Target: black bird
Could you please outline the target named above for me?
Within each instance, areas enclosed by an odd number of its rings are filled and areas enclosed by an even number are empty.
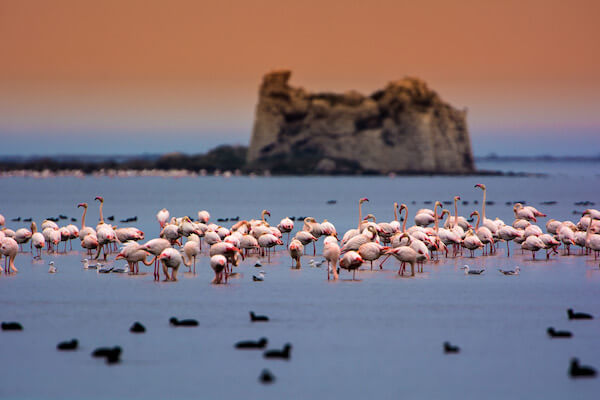
[[[120,362],[120,351],[117,353],[110,353],[110,354],[106,356],[106,363],[109,364],[115,364]]]
[[[31,222],[32,220],[32,218],[30,217],[22,220],[24,221],[22,222]]]
[[[282,350],[270,350],[266,351],[263,353],[263,357],[269,359],[282,359],[289,360],[290,356],[291,349],[292,347],[290,343],[286,343]]]
[[[131,220],[128,222],[135,222],[139,219],[137,218],[139,217],[135,216],[128,219]]]
[[[2,330],[11,331],[19,331],[23,330],[23,328],[21,324],[17,322],[2,322],[1,327]]]
[[[114,221],[115,218],[114,215],[112,216],[107,217],[107,220],[112,221]]]
[[[291,216],[293,217],[288,217],[293,221],[295,221],[296,217],[295,219],[295,216]]]
[[[257,315],[252,311],[249,312],[251,322],[264,322],[269,321],[269,318],[267,316],[261,315]]]
[[[576,320],[589,319],[593,319],[593,316],[589,314],[577,312],[577,313],[572,310],[574,309],[569,308],[567,311],[568,316],[569,320],[578,319]]]
[[[66,215],[60,214],[59,217],[59,219],[67,219],[68,217]]]
[[[191,319],[178,320],[177,318],[173,317],[171,317],[169,321],[171,325],[176,326],[192,327],[197,326],[199,325],[197,320]]]
[[[77,222],[77,218],[72,217],[70,220],[73,222]]]
[[[18,218],[14,218],[10,221],[17,222],[21,221],[21,217],[16,217]]]
[[[329,200],[328,199],[327,204],[332,205],[337,203],[337,200]]]
[[[422,203],[427,204],[432,204],[432,201],[425,201]]]
[[[218,217],[217,222],[225,222],[225,219],[223,218],[219,218]]]
[[[263,369],[259,377],[259,381],[264,384],[269,384],[274,382],[275,380],[275,376],[267,369]]]
[[[119,221],[121,222],[119,223],[126,223],[130,222],[129,219],[123,219]]]
[[[116,346],[111,348],[107,347],[102,347],[95,349],[93,353],[92,352],[92,357],[97,357],[95,358],[104,357],[109,357],[120,356],[122,350],[120,346]]]
[[[463,206],[464,205],[468,205],[469,203],[469,201],[462,201]]]
[[[552,338],[570,338],[572,337],[572,333],[568,331],[557,331],[552,327],[548,327],[547,330],[548,335]]]
[[[454,345],[452,345],[448,342],[444,342],[443,347],[444,345],[444,353],[449,354],[455,354],[460,352],[460,348],[458,346]]]
[[[60,350],[76,350],[78,346],[78,341],[77,339],[73,339],[69,341],[60,342],[57,346],[57,349]]]
[[[136,321],[130,328],[130,332],[133,333],[143,333],[147,330],[146,329],[140,322]]]
[[[235,218],[231,217],[233,218],[230,218],[230,221],[236,222],[240,220],[238,219],[241,217],[237,216]]]
[[[260,281],[260,282],[264,281],[264,278],[261,276],[259,276],[253,275],[253,281]]]
[[[596,377],[596,371],[594,368],[587,366],[580,366],[578,358],[572,358],[570,364],[569,373],[572,378],[583,377]]]
[[[263,337],[256,341],[241,341],[235,344],[235,348],[240,349],[264,349],[269,341],[265,338]]]

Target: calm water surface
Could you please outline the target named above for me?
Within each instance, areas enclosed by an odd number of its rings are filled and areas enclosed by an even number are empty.
[[[116,274],[102,275],[81,269],[81,253],[74,251],[66,255],[44,255],[44,262],[32,262],[28,253],[17,257],[18,275],[0,277],[1,319],[21,321],[24,332],[0,332],[0,397],[6,398],[273,399],[342,398],[349,399],[448,398],[452,399],[511,398],[580,399],[597,397],[600,379],[573,381],[567,377],[568,360],[575,355],[584,363],[600,369],[600,269],[593,259],[577,255],[535,262],[518,251],[508,260],[502,246],[498,256],[472,259],[445,259],[426,265],[425,272],[412,279],[397,277],[397,262],[387,261],[383,270],[359,272],[360,282],[348,281],[350,274],[343,270],[341,282],[327,282],[324,268],[309,268],[307,255],[300,271],[289,269],[290,260],[283,250],[263,267],[267,274],[264,283],[252,282],[254,259],[246,260],[238,269],[241,275],[228,285],[210,286],[212,275],[206,255],[199,262],[197,275],[182,274],[178,283],[154,283],[151,274],[133,277]],[[391,220],[393,201],[407,203],[411,216],[427,200],[451,200],[455,194],[470,202],[458,210],[465,216],[481,204],[481,192],[472,186],[481,182],[488,186],[488,216],[512,222],[512,210],[504,202],[524,200],[559,220],[577,220],[584,208],[573,203],[584,200],[600,202],[600,178],[593,173],[576,169],[544,178],[415,177],[407,178],[215,178],[59,178],[40,180],[13,178],[0,180],[0,212],[9,220],[17,216],[41,219],[60,214],[81,218],[76,203],[90,202],[89,226],[98,220],[96,194],[105,197],[105,216],[114,215],[116,220],[137,215],[137,225],[150,239],[159,233],[154,214],[164,206],[174,215],[194,215],[201,209],[209,210],[213,218],[225,217],[258,218],[263,207],[271,211],[273,225],[286,215],[327,218],[342,232],[357,225],[357,199],[368,196],[363,213],[372,213],[382,220]],[[271,348],[293,343],[291,361],[265,361],[259,352],[234,350],[235,341],[267,336]],[[122,364],[110,367],[88,355],[97,346],[118,345],[124,348]],[[196,318],[201,322],[198,328],[171,328],[167,323],[170,316]],[[571,307],[597,315],[594,321],[567,321],[565,309]],[[82,349],[72,353],[57,353],[56,342],[78,337]],[[573,331],[573,340],[549,340],[544,332],[550,326]],[[482,277],[465,277],[459,267],[466,263],[488,269]],[[278,379],[273,385],[263,386],[256,381],[262,368],[269,368]],[[271,316],[267,324],[251,324],[247,314],[250,309]],[[450,356],[442,354],[442,343],[448,340],[461,346],[462,353]],[[147,326],[147,334],[133,336],[127,330],[136,319]],[[495,270],[520,265],[522,272],[519,277],[505,277]],[[54,260],[59,271],[56,275],[46,273],[49,260]],[[7,226],[17,229],[25,224],[8,221]],[[556,201],[557,205],[541,206],[540,201]],[[325,204],[330,199],[338,200],[336,205]]]

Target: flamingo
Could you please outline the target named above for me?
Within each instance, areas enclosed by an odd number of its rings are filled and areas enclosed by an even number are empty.
[[[151,240],[140,246],[140,249],[151,254],[155,256],[154,261],[155,259],[154,266],[154,279],[159,280],[160,278],[158,266],[158,256],[166,249],[172,247],[169,241],[165,239],[160,238],[156,238]]]
[[[81,247],[87,250],[89,256],[91,256],[91,250],[99,248],[98,247],[98,241],[97,237],[95,233],[88,233],[81,241]]]
[[[458,207],[457,202],[462,198],[459,196],[454,196],[454,203],[455,213],[454,217],[449,217],[444,224],[444,228],[448,229],[452,229],[457,226],[458,226],[464,231],[472,227],[467,220],[463,216],[458,216],[458,210],[457,212]]]
[[[323,253],[323,257],[327,260],[328,264],[328,281],[330,278],[330,271],[332,271],[334,280],[338,280],[337,267],[337,263],[340,256],[341,251],[336,239],[335,241],[331,240],[327,240],[327,237],[324,243]]]
[[[141,261],[144,265],[149,266],[155,262],[154,258],[147,262],[147,257],[148,253],[142,249],[140,244],[134,242],[130,242],[123,247],[121,251],[117,254],[116,259],[123,259],[127,261],[130,270],[132,274],[139,274],[139,267],[138,263]]]
[[[558,238],[565,246],[568,255],[570,255],[570,245],[575,244],[575,238],[574,229],[567,223],[570,221],[564,221],[558,229],[557,233]]]
[[[32,233],[31,242],[32,247],[35,247],[37,251],[37,255],[33,258],[36,258],[41,259],[43,246],[44,248],[45,246],[45,239],[42,233],[38,232],[37,230],[37,226],[35,222],[31,222],[31,229]]]
[[[4,237],[0,243],[0,254],[5,255],[5,273],[8,274],[12,271],[16,273],[18,270],[16,267],[14,262],[19,248],[18,243],[13,238],[9,237]]]
[[[163,267],[163,271],[165,275],[165,281],[177,281],[177,275],[178,269],[181,263],[185,263],[180,253],[175,248],[169,247],[162,251],[160,255],[158,256],[158,260],[162,262]],[[170,276],[168,272],[168,268],[172,270],[171,274]]]
[[[472,229],[469,229],[466,233],[465,238],[464,238],[462,243],[463,247],[469,249],[471,253],[471,257],[474,257],[474,252],[475,250],[480,248],[484,248],[484,245],[477,235],[473,233]]]
[[[507,245],[507,256],[510,257],[510,251],[509,242],[519,237],[523,236],[523,233],[519,230],[513,227],[508,225],[504,225],[498,230],[497,234],[500,239],[505,241]]]
[[[157,221],[158,221],[160,226],[160,230],[162,230],[166,224],[169,219],[170,215],[169,211],[165,208],[164,208],[159,211],[158,211],[156,215]]]
[[[355,251],[349,251],[343,255],[339,262],[340,267],[349,271],[352,270],[353,275],[352,280],[355,281],[355,272],[362,264],[364,262],[360,255]]]
[[[294,228],[294,222],[288,217],[286,217],[282,219],[277,227],[283,233],[287,233],[287,242],[289,245],[289,241],[290,233]]]
[[[417,261],[418,253],[416,250],[409,246],[400,246],[395,248],[387,250],[386,254],[393,256],[402,263],[398,271],[398,274],[404,275],[404,267],[407,262],[411,265],[411,276],[415,276],[415,271],[414,266]],[[402,235],[406,237],[411,245],[411,240],[409,235],[405,231]]]
[[[371,241],[375,240],[377,233],[376,229],[372,226],[368,226],[365,232],[353,237],[344,244],[341,249],[342,253],[352,250],[357,251],[361,245]]]
[[[271,234],[262,234],[258,239],[258,243],[260,247],[264,249],[267,253],[268,257],[268,261],[270,264],[270,249],[275,246],[278,245],[283,245],[283,243],[280,239],[275,236]]]
[[[18,244],[21,251],[23,251],[22,249],[22,245],[28,243],[32,235],[31,231],[25,228],[19,228],[15,233],[14,239]]]
[[[304,247],[300,241],[296,239],[295,239],[289,244],[288,249],[293,262],[295,259],[296,263],[295,268],[300,270],[301,266],[301,257],[304,251]]]
[[[219,242],[211,246],[209,250],[209,256],[219,255],[217,254],[223,255],[227,259],[227,263],[225,267],[225,280],[227,283],[228,274],[230,273],[229,268],[229,263],[236,267],[239,263],[238,257],[240,250],[230,243],[224,242]]]
[[[324,233],[322,228],[320,224],[312,217],[308,217],[304,219],[303,231],[306,231],[312,234],[316,238],[313,242],[313,255],[316,255],[316,242]]]
[[[529,221],[538,222],[534,213],[531,209],[523,207],[524,206],[520,203],[516,203],[513,207],[513,211],[516,219],[524,219],[528,221]]]
[[[187,256],[190,261],[190,267],[193,259],[193,273],[196,274],[196,258],[200,253],[200,238],[195,234],[190,235],[190,240],[187,241],[183,247],[184,254]],[[190,270],[191,273],[191,267]]]
[[[597,260],[597,255],[600,250],[600,235],[591,233],[592,225],[592,221],[594,220],[592,211],[587,213],[592,220],[587,226],[585,243],[587,248],[588,248],[594,252],[594,259]]]
[[[202,223],[206,224],[209,222],[210,218],[210,214],[209,212],[205,210],[202,210],[198,212],[198,221]]]
[[[1,213],[0,215],[0,227],[4,226],[5,224],[5,218]]]
[[[528,237],[527,238],[521,245],[522,249],[527,250],[532,252],[532,257],[534,261],[535,259],[535,253],[541,249],[545,249],[547,247],[546,246],[538,236],[533,235]]]
[[[358,253],[364,261],[370,261],[371,271],[373,268],[373,261],[378,259],[382,254],[389,249],[389,247],[383,246],[377,243],[373,242],[368,242],[361,245],[358,250]]]
[[[79,232],[79,239],[83,242],[84,239],[86,235],[93,233],[95,236],[96,232],[92,227],[86,227],[85,222],[88,207],[88,203],[79,203],[77,207],[83,207],[84,209],[82,217],[81,226],[81,228]]]
[[[553,237],[552,235],[548,234],[543,234],[538,236],[541,241],[543,242],[546,249],[546,259],[549,259],[551,253],[554,252],[558,254],[556,247],[560,245],[560,242]]]
[[[551,234],[556,235],[557,233],[557,231],[561,224],[561,222],[554,219],[550,219],[546,224],[546,231]]]
[[[527,220],[525,219],[515,219],[512,225],[515,229],[523,230],[532,224]],[[560,226],[560,221],[559,224]]]
[[[492,252],[494,241],[492,232],[485,226],[479,227],[480,221],[480,216],[478,211],[473,211],[470,216],[477,215],[477,221],[475,229],[475,232],[480,241],[485,245],[490,244],[490,254]],[[484,248],[484,255],[485,253],[485,246]]]
[[[222,283],[223,272],[227,264],[227,260],[225,256],[218,254],[210,257],[210,265],[214,272],[215,276],[212,282],[214,284],[218,284]]]
[[[486,227],[492,234],[492,235],[496,235],[497,231],[499,227],[497,223],[490,219],[486,218],[486,214],[485,210],[486,206],[486,196],[487,190],[485,184],[478,184],[474,187],[480,188],[483,192],[483,196],[481,216],[481,223],[482,227]],[[494,253],[494,247],[492,242],[490,248],[490,253]]]

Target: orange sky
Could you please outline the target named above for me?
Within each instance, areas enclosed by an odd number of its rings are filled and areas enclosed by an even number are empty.
[[[128,0],[114,1],[70,0],[36,1],[0,0],[0,136],[4,145],[0,154],[21,153],[98,151],[99,144],[107,144],[106,152],[124,152],[173,150],[200,151],[219,142],[248,142],[260,78],[269,69],[287,67],[294,71],[292,82],[312,90],[358,90],[368,93],[390,81],[408,75],[420,76],[456,107],[469,107],[469,123],[476,155],[502,148],[502,135],[526,135],[532,153],[551,152],[552,146],[577,136],[576,147],[587,150],[590,139],[598,149],[600,129],[600,29],[596,20],[600,12],[600,2],[594,1],[299,1],[168,1]],[[171,132],[169,146],[160,136]]]

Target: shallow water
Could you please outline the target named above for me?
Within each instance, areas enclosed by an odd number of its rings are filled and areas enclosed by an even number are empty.
[[[282,249],[269,265],[263,261],[266,278],[261,284],[252,281],[254,259],[245,260],[229,285],[211,286],[212,273],[205,256],[198,262],[198,275],[182,274],[178,283],[154,283],[151,274],[135,277],[116,274],[103,275],[81,269],[81,252],[44,256],[44,262],[32,262],[28,253],[17,257],[18,274],[0,277],[1,320],[18,320],[24,325],[24,332],[0,332],[1,398],[274,398],[454,398],[590,398],[600,390],[600,379],[572,381],[567,375],[569,358],[577,355],[583,363],[600,368],[600,268],[593,258],[576,255],[535,262],[518,251],[508,260],[501,245],[498,255],[471,259],[445,259],[426,265],[424,273],[413,279],[397,277],[397,262],[387,261],[383,270],[361,271],[355,283],[344,270],[340,282],[327,282],[325,268],[309,268],[307,255],[300,271],[289,269],[290,260]],[[7,219],[30,216],[38,220],[60,214],[81,218],[76,203],[90,202],[89,226],[97,219],[96,194],[105,196],[105,216],[115,215],[116,220],[137,215],[137,225],[150,239],[159,233],[154,214],[164,206],[174,215],[195,215],[200,208],[210,210],[213,220],[220,217],[258,218],[263,207],[271,211],[273,225],[286,215],[311,216],[332,221],[340,233],[357,225],[357,199],[370,197],[362,211],[391,221],[393,201],[407,203],[411,217],[425,200],[450,200],[457,194],[471,203],[458,209],[462,216],[481,206],[481,192],[472,186],[482,181],[488,186],[488,215],[512,222],[511,209],[505,202],[524,200],[557,219],[578,220],[583,207],[572,204],[580,200],[600,201],[599,177],[574,175],[547,178],[463,177],[358,178],[354,177],[280,178],[209,177],[176,179],[154,178],[57,178],[42,180],[14,178],[0,180],[1,196],[0,211]],[[264,360],[259,352],[234,350],[235,341],[268,336],[270,349],[293,343],[292,358],[289,362]],[[110,367],[88,355],[96,346],[117,345],[123,346],[122,364]],[[170,316],[199,319],[199,328],[171,328],[167,322]],[[572,340],[550,340],[544,332],[549,325],[574,332]],[[57,353],[56,342],[78,337],[82,349],[72,353]],[[565,310],[569,307],[597,315],[594,321],[568,321]],[[464,276],[459,267],[466,263],[487,268],[483,277]],[[257,380],[262,368],[269,368],[278,380],[271,386],[262,386]],[[442,343],[448,339],[463,349],[459,355],[443,355]],[[127,330],[136,319],[146,325],[147,333],[133,336]],[[269,323],[250,323],[248,310],[271,316]],[[521,266],[521,276],[505,277],[495,269]],[[47,274],[49,260],[55,260],[59,273]],[[15,229],[25,224],[7,221],[8,226]],[[541,206],[540,201],[557,201],[557,205]]]

